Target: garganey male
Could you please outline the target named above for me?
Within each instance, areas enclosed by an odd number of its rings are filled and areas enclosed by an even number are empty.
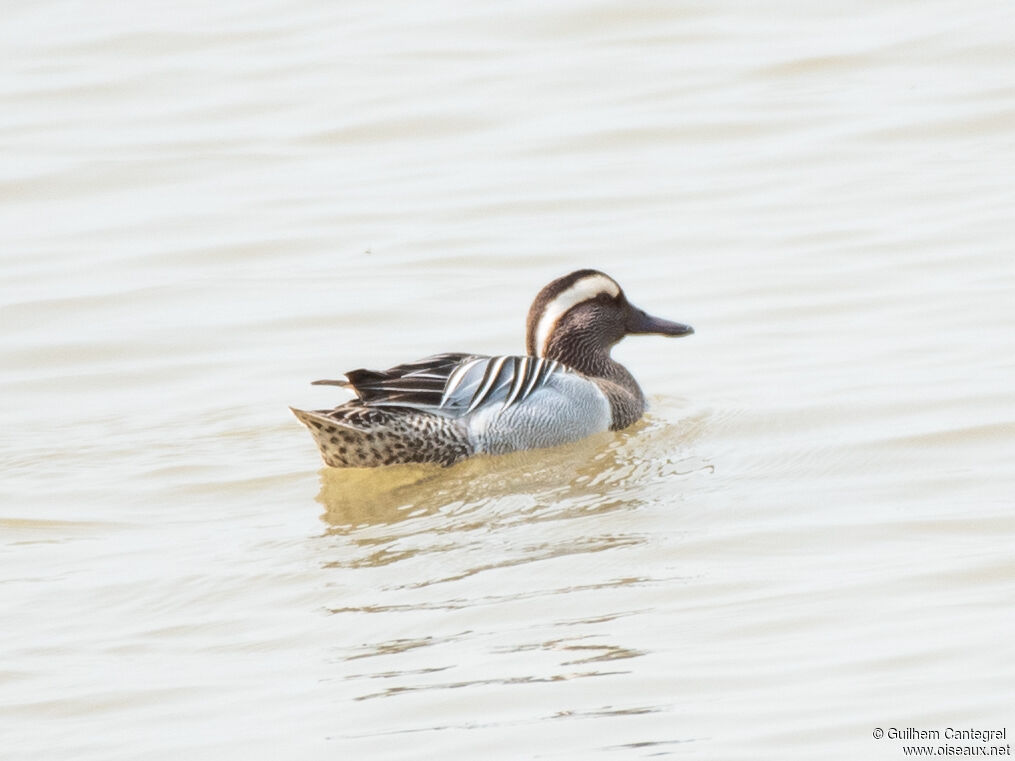
[[[610,357],[610,348],[628,334],[690,335],[694,330],[688,325],[653,317],[631,305],[615,280],[596,270],[582,269],[555,280],[541,290],[528,312],[525,356],[489,356],[461,353],[443,353],[381,371],[358,369],[346,373],[346,381],[315,381],[349,388],[358,397],[330,410],[292,411],[311,431],[327,465],[335,467],[369,467],[406,463],[435,463],[450,465],[478,453],[494,454],[566,444],[601,431],[623,429],[638,420],[645,410],[644,394],[629,371]]]

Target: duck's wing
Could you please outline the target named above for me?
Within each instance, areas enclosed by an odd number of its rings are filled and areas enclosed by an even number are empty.
[[[507,407],[525,400],[534,392],[545,386],[554,374],[572,372],[559,362],[540,357],[507,355],[491,357],[477,357],[462,363],[453,371],[444,390],[441,401],[441,409],[445,414],[462,415],[469,413],[485,404],[501,402]]]
[[[485,404],[501,402],[508,406],[519,403],[547,384],[555,374],[573,372],[558,362],[539,357],[506,355],[490,357],[455,353],[438,355],[382,371],[357,370],[346,374],[348,381],[342,384],[350,387],[365,405],[377,407],[406,407],[452,417],[464,416]]]
[[[347,380],[315,380],[313,385],[336,385],[348,388],[354,392],[362,403],[373,406],[399,406],[425,409],[439,407],[449,378],[457,368],[465,362],[477,358],[477,355],[461,353],[443,353],[393,367],[383,371],[359,369],[345,373]]]

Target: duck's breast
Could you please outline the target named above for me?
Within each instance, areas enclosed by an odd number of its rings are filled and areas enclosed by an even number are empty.
[[[520,450],[554,446],[575,441],[598,432],[609,430],[612,418],[608,399],[593,381],[574,372],[556,372],[522,401],[507,405],[501,400],[482,405],[469,415],[467,424],[470,440],[476,451],[497,454]]]

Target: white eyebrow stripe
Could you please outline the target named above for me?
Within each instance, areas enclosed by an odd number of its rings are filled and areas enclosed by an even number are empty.
[[[545,306],[537,324],[535,348],[540,357],[545,355],[546,345],[558,320],[570,309],[581,302],[594,299],[601,293],[607,293],[614,298],[620,294],[619,286],[612,280],[604,275],[597,273],[581,278],[559,294]]]

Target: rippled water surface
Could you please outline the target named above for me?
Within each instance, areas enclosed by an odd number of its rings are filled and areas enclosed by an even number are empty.
[[[1010,2],[710,3],[179,3],[88,4],[42,0],[6,9],[0,77],[0,465],[0,755],[14,759],[367,759],[902,758],[902,741],[872,739],[873,728],[1004,728],[1015,734],[1015,304],[1015,61],[1010,43],[1015,17]],[[639,307],[696,326],[691,339],[631,338],[614,352],[642,382],[652,409],[638,426],[559,449],[469,461],[449,469],[328,470],[287,406],[326,407],[343,392],[307,383],[355,367],[382,367],[441,351],[520,352],[528,303],[549,279],[587,265],[610,272]]]

